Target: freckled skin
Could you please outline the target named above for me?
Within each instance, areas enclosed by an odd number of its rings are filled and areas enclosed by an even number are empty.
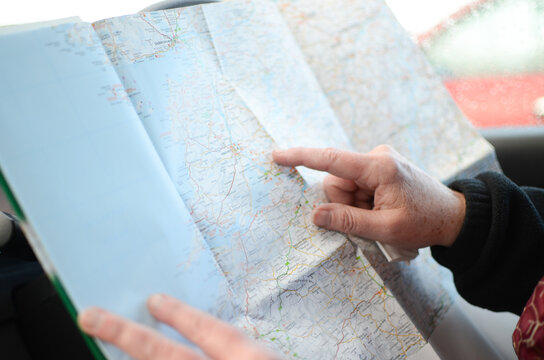
[[[463,195],[448,188],[416,167],[390,147],[382,145],[365,154],[329,149],[294,148],[273,153],[274,160],[282,165],[295,166],[303,165],[314,169],[330,172],[324,182],[324,189],[331,202],[314,209],[314,221],[318,225],[329,229],[356,235],[406,249],[415,249],[432,245],[451,246],[459,234],[465,215],[465,200]],[[328,223],[322,223],[323,219],[329,219]],[[331,217],[324,217],[325,212]]]

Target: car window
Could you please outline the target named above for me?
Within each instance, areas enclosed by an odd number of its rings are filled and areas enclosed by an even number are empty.
[[[0,14],[0,26],[13,25],[45,21],[76,16],[81,18],[83,21],[92,22],[100,19],[134,13],[161,0],[119,0],[115,1],[107,0],[95,0],[91,1],[71,0],[50,0],[46,1],[38,0],[30,0],[22,1],[6,0],[2,2]]]
[[[419,44],[443,79],[446,86],[454,99],[470,120],[479,127],[524,126],[536,126],[544,124],[544,0],[488,0],[468,2],[445,18],[439,19],[431,29],[413,34]],[[399,11],[393,4],[392,11]],[[414,18],[419,15],[414,11]]]

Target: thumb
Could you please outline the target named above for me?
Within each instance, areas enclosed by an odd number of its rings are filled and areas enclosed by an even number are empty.
[[[358,236],[369,239],[379,241],[388,240],[388,230],[384,216],[377,211],[364,209],[337,203],[331,203],[327,204],[323,204],[313,211],[313,221],[315,225],[331,230]]]

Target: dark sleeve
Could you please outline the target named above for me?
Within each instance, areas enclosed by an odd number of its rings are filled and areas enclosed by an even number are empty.
[[[508,311],[520,314],[539,280],[544,274],[544,189],[518,186],[503,175],[487,171],[473,179],[458,180],[450,185],[452,189],[462,192],[466,200],[466,215],[461,232],[452,247],[435,246],[431,248],[433,257],[441,264],[452,271],[457,289],[461,296],[471,303],[494,311]]]

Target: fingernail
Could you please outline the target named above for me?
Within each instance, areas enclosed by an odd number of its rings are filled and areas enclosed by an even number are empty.
[[[329,211],[320,209],[318,209],[314,211],[313,220],[314,224],[321,227],[328,227],[330,224],[331,220],[331,216]]]
[[[286,152],[284,151],[286,150],[277,149],[275,150],[273,150],[272,153],[274,155],[281,155]]]
[[[149,299],[149,305],[151,309],[156,311],[159,310],[164,300],[164,296],[161,294],[154,294],[156,295],[152,295]]]
[[[84,311],[81,315],[81,320],[80,322],[83,329],[87,331],[92,332],[98,329],[103,317],[103,315],[100,310],[93,309],[89,309]]]

